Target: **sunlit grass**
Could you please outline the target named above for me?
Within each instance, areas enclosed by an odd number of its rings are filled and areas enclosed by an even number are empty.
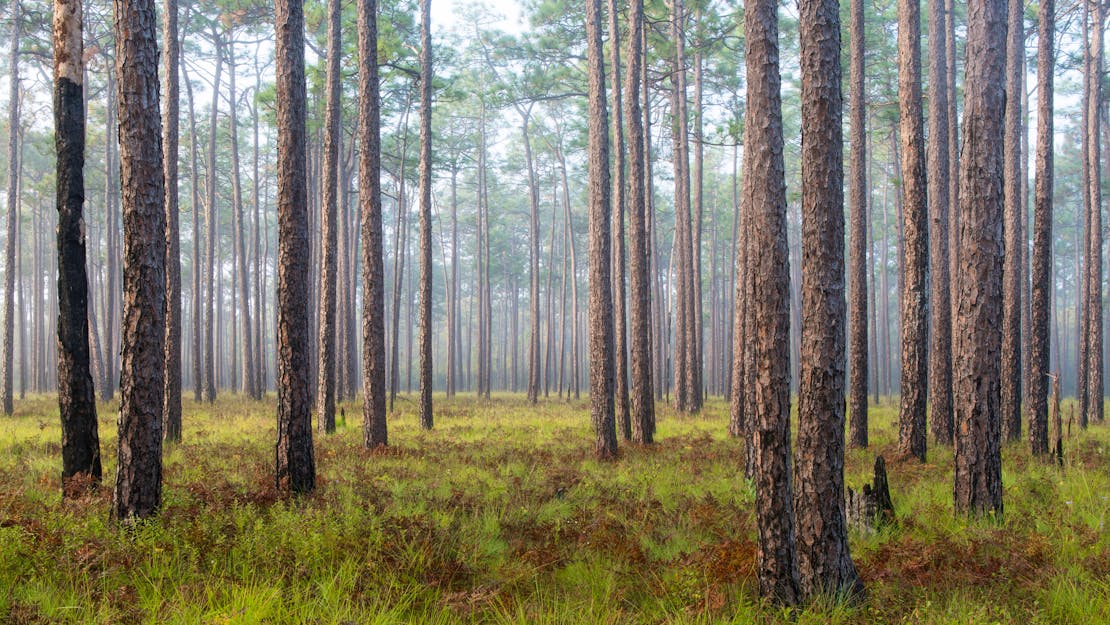
[[[156,520],[125,534],[108,523],[109,496],[115,469],[115,405],[99,406],[105,486],[79,502],[60,501],[60,430],[54,397],[33,397],[18,403],[15,417],[0,419],[0,621],[18,623],[751,623],[1110,623],[1110,431],[1099,424],[1066,440],[1064,469],[1029,458],[1024,442],[1004,446],[1005,515],[1000,519],[966,519],[952,514],[952,450],[930,446],[926,465],[894,459],[896,404],[887,399],[871,411],[871,449],[848,451],[846,480],[856,488],[869,478],[876,452],[886,454],[898,523],[870,535],[851,535],[854,555],[871,597],[858,608],[825,601],[798,612],[770,608],[756,596],[754,490],[744,479],[742,444],[726,436],[727,405],[712,401],[700,417],[680,417],[661,405],[657,446],[625,446],[617,463],[594,460],[585,403],[550,399],[532,407],[520,396],[499,396],[491,402],[436,396],[436,430],[420,431],[411,399],[402,396],[390,421],[391,449],[372,453],[361,449],[361,408],[345,403],[336,434],[317,437],[318,490],[309,498],[282,499],[272,485],[274,405],[228,395],[214,405],[185,403],[184,442],[165,448],[164,508]]]

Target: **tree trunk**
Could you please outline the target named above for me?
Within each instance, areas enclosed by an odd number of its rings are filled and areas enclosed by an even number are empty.
[[[770,0],[758,0],[746,5],[745,20],[748,97],[746,116],[746,205],[751,210],[751,249],[760,251],[749,256],[753,298],[749,302],[751,326],[751,411],[755,462],[756,504],[759,543],[757,561],[760,595],[778,604],[793,605],[800,601],[799,573],[795,553],[790,461],[789,316],[789,273],[779,61],[777,3]]]
[[[166,254],[163,158],[159,109],[158,50],[155,0],[115,0],[116,69],[118,77],[120,168],[124,238],[124,289],[120,386],[118,462],[112,512],[114,519],[124,521],[152,516],[161,505],[163,409],[164,405],[165,279]],[[74,311],[86,312],[83,301]]]
[[[321,231],[322,272],[319,299],[319,336],[317,410],[318,428],[327,433],[335,432],[336,334],[337,264],[337,229],[339,146],[341,141],[340,115],[341,8],[339,0],[328,0],[328,43],[326,75],[326,101],[324,146],[323,205]]]
[[[618,452],[614,408],[614,339],[611,264],[611,192],[609,162],[609,144],[600,0],[586,0],[586,9],[589,121],[589,189],[590,273],[589,290],[590,412],[596,438],[595,453],[601,459],[614,458]]]
[[[616,420],[623,439],[627,441],[632,440],[632,430],[629,389],[628,324],[627,320],[625,274],[625,242],[624,225],[626,205],[626,148],[623,124],[623,114],[620,49],[619,8],[616,0],[608,0],[611,62],[612,66],[612,133],[615,152],[612,197],[613,224],[612,229],[612,275],[613,279],[615,356],[614,367]]]
[[[644,23],[643,0],[631,0],[629,6],[629,48],[626,80],[625,119],[628,125],[628,149],[630,182],[628,186],[630,299],[631,385],[629,401],[630,405],[632,438],[637,443],[652,443],[654,434],[654,389],[652,354],[652,306],[647,204],[645,177],[645,131],[641,115],[641,72],[644,61],[643,38]]]
[[[83,64],[82,7],[80,1],[56,0],[54,4],[54,111],[57,183],[56,198],[58,213],[57,245],[58,257],[58,397],[62,428],[63,497],[80,495],[80,487],[97,485],[102,477],[94,386],[89,366],[88,286],[86,272],[86,249],[83,217],[84,187],[85,113],[82,93],[84,73]],[[10,143],[9,184],[9,239],[6,276],[6,308],[5,410],[10,413],[11,391],[11,303],[15,242],[18,236],[17,199],[13,175],[18,177],[13,138]],[[14,139],[18,123],[18,42],[20,38],[20,2],[13,4],[11,104],[9,133]]]
[[[211,103],[206,181],[207,185],[206,218],[206,249],[205,258],[206,282],[205,293],[206,297],[204,363],[204,380],[205,400],[211,403],[215,401],[216,393],[215,340],[216,324],[215,296],[216,240],[217,217],[216,202],[217,181],[216,150],[216,130],[218,114],[218,95],[214,95]],[[213,84],[213,94],[218,94],[223,63],[223,56],[221,40],[218,34],[213,33],[216,57],[216,66]]]
[[[949,205],[948,86],[944,73],[949,52],[942,0],[929,0],[929,126],[931,130],[927,147],[927,177],[930,220],[929,227],[931,290],[931,338],[929,354],[929,375],[928,388],[931,428],[934,440],[941,445],[952,444],[952,392],[951,297],[949,279]]]
[[[180,64],[186,89],[190,135],[190,189],[191,199],[190,210],[192,214],[192,265],[191,270],[192,286],[191,297],[192,325],[192,379],[194,399],[197,403],[202,402],[203,380],[203,365],[205,358],[202,348],[202,322],[203,314],[202,303],[203,299],[201,274],[205,260],[201,255],[200,238],[200,197],[198,179],[198,149],[196,120],[192,84],[189,78],[187,64]],[[167,430],[177,425],[167,424]]]
[[[839,0],[804,0],[799,4],[802,88],[801,95],[802,125],[802,348],[796,464],[797,559],[802,591],[811,598],[823,595],[862,598],[864,588],[850,556],[844,507],[845,343],[843,160]]]
[[[1101,3],[1095,3],[1090,51],[1089,95],[1087,99],[1088,113],[1087,119],[1088,127],[1086,136],[1089,156],[1087,177],[1089,181],[1088,254],[1086,266],[1088,277],[1087,309],[1088,313],[1087,380],[1087,415],[1081,415],[1081,426],[1085,426],[1088,419],[1101,422],[1103,418],[1103,366],[1102,257],[1101,151],[1100,135],[1102,102],[1101,93],[1103,46],[1103,12]]]
[[[1008,9],[1005,86],[1007,95],[1005,102],[1004,159],[1004,239],[1003,298],[1000,407],[1003,437],[1010,441],[1019,439],[1021,431],[1021,322],[1022,291],[1021,250],[1024,245],[1022,222],[1023,217],[1021,162],[1022,156],[1021,91],[1024,49],[1023,2],[1009,2]]]
[[[1030,306],[1031,325],[1030,329],[1029,380],[1029,435],[1032,454],[1041,455],[1049,453],[1048,416],[1048,397],[1050,370],[1049,315],[1051,308],[1051,296],[1054,285],[1052,269],[1053,203],[1052,197],[1054,172],[1053,125],[1053,98],[1055,62],[1055,0],[1041,0],[1038,19],[1038,61],[1037,65],[1038,97],[1033,243],[1031,263],[1032,285]],[[1058,389],[1059,380],[1054,382]]]
[[[358,131],[360,140],[359,163],[360,199],[362,281],[363,291],[362,317],[363,383],[363,423],[364,445],[368,449],[387,445],[385,362],[386,349],[384,319],[384,272],[380,174],[380,102],[377,57],[377,0],[358,0],[359,99]]]
[[[178,180],[179,124],[179,95],[178,60],[179,56],[178,9],[177,0],[163,0],[163,34],[166,87],[163,127],[164,170],[166,228],[164,238],[166,249],[166,318],[165,347],[164,436],[167,441],[176,442],[181,440],[181,345],[182,339],[181,316],[182,311]]]
[[[955,507],[958,513],[1002,513],[1002,494],[999,417],[1003,242],[1002,237],[1003,201],[1003,113],[1006,96],[1004,88],[1006,21],[1005,0],[973,0],[969,6],[964,113],[965,125],[960,193],[964,206],[960,240],[962,244],[959,310],[956,322],[956,368]]]
[[[276,47],[275,56],[277,118],[278,236],[279,271],[278,276],[278,419],[275,480],[278,489],[306,494],[315,488],[315,475],[311,424],[309,335],[310,331],[308,310],[309,260],[304,253],[309,247],[305,161],[306,156],[303,0],[278,0],[275,4]]]
[[[9,46],[9,99],[8,122],[7,239],[4,264],[5,285],[4,298],[3,357],[0,367],[0,407],[7,416],[13,413],[14,298],[16,270],[16,243],[19,235],[18,194],[18,181],[20,170],[17,129],[20,124],[20,102],[19,45],[21,37],[21,6],[19,0],[11,2],[11,17],[12,25]],[[59,23],[57,27],[60,31],[56,36],[67,36],[66,28],[75,28],[79,38],[81,30],[79,6],[75,10],[60,1],[56,10],[76,11],[76,23]],[[75,83],[78,105],[82,107],[81,121],[81,147],[83,151],[83,98],[81,94],[81,75]],[[62,98],[62,90],[68,86],[61,83],[62,77],[56,75],[55,98]],[[83,152],[80,164],[80,197],[83,201]],[[60,210],[68,197],[61,196],[59,187],[58,206]],[[66,120],[56,120],[59,131]],[[80,57],[81,51],[79,47],[75,50],[62,52],[75,52]],[[59,163],[59,181],[62,172]],[[84,259],[82,255],[82,271],[84,266]],[[26,366],[25,361],[21,361],[21,366]]]
[[[901,300],[902,358],[899,428],[899,453],[924,461],[926,452],[926,432],[928,309],[927,277],[928,253],[928,223],[924,147],[924,130],[921,106],[920,9],[917,0],[898,0],[898,47],[902,198],[904,213],[902,228],[904,238]]]
[[[672,101],[675,183],[675,204],[674,256],[672,263],[675,284],[674,395],[674,408],[680,412],[696,412],[699,407],[699,398],[693,386],[696,351],[694,332],[692,246],[687,97],[686,90],[684,9],[682,0],[675,0],[671,3],[670,30],[675,49],[674,65],[672,71]]]
[[[229,138],[231,145],[231,169],[233,192],[233,245],[237,274],[234,280],[238,289],[240,330],[242,338],[241,368],[240,375],[242,390],[253,399],[261,398],[255,387],[253,347],[249,301],[250,287],[247,266],[247,255],[245,243],[245,228],[238,142],[237,94],[235,85],[236,69],[234,42],[229,40],[227,49],[229,61],[229,117],[230,127]]]
[[[849,120],[850,130],[849,181],[850,225],[849,248],[849,294],[850,308],[849,331],[849,370],[850,374],[849,413],[849,444],[854,447],[868,447],[868,324],[867,241],[866,173],[864,65],[865,45],[865,29],[863,0],[850,0],[850,59]]]
[[[420,395],[419,414],[421,427],[427,431],[433,428],[432,397],[433,386],[432,377],[432,283],[433,279],[431,223],[432,167],[432,77],[433,52],[431,38],[431,0],[423,0],[421,25],[420,130],[420,236],[421,242],[419,339],[420,359]]]

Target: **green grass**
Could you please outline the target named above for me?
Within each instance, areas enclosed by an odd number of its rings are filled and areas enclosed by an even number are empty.
[[[437,397],[436,430],[419,430],[412,401],[402,398],[390,422],[391,449],[373,454],[361,449],[360,407],[345,405],[337,434],[316,437],[318,488],[309,498],[283,499],[272,486],[274,407],[229,396],[213,406],[186,403],[184,443],[166,448],[163,509],[157,519],[125,533],[107,521],[115,466],[115,406],[100,405],[100,431],[106,478],[104,488],[77,502],[61,502],[58,415],[52,396],[19,401],[14,418],[0,418],[0,621],[14,623],[663,623],[1110,623],[1110,429],[1100,425],[1066,440],[1067,465],[1062,469],[1031,459],[1023,443],[1004,446],[1004,518],[968,520],[952,514],[952,449],[932,447],[927,465],[894,460],[894,407],[885,404],[872,410],[871,449],[849,451],[846,473],[849,486],[867,480],[876,453],[886,454],[898,523],[871,535],[852,535],[851,548],[871,597],[858,608],[825,603],[790,613],[768,606],[756,594],[753,489],[744,479],[741,444],[725,435],[727,405],[713,401],[699,417],[678,417],[662,408],[657,446],[625,446],[617,463],[594,461],[586,405],[550,400],[531,408],[519,397],[500,397],[491,402]]]

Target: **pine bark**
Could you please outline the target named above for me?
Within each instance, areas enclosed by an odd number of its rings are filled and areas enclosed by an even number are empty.
[[[868,227],[866,199],[866,137],[864,76],[865,30],[863,0],[850,0],[850,52],[849,125],[850,129],[849,182],[850,224],[849,247],[849,360],[850,388],[848,405],[849,419],[849,444],[854,447],[868,447],[868,300],[867,265],[867,233]]]
[[[432,395],[433,386],[432,375],[432,283],[433,279],[431,221],[432,151],[432,80],[433,49],[431,39],[431,0],[422,0],[421,36],[420,119],[420,137],[421,147],[419,171],[420,199],[420,229],[421,247],[419,339],[420,359],[420,393],[419,416],[422,429],[433,428]]]
[[[1053,99],[1055,60],[1055,0],[1041,0],[1038,18],[1038,38],[1037,87],[1038,99],[1034,205],[1033,247],[1031,259],[1032,288],[1030,306],[1031,325],[1030,329],[1029,380],[1029,436],[1032,454],[1041,455],[1049,453],[1048,414],[1048,400],[1050,369],[1049,318],[1053,285],[1052,265],[1054,148]]]
[[[929,304],[927,288],[928,243],[928,219],[921,88],[920,5],[916,0],[898,0],[898,57],[901,158],[901,195],[904,212],[902,227],[903,236],[901,317],[902,345],[901,393],[899,423],[899,454],[924,461],[926,454],[926,430],[928,311]]]
[[[749,256],[753,296],[749,302],[750,324],[751,404],[756,490],[756,513],[758,532],[757,570],[761,595],[778,604],[791,605],[799,603],[801,593],[794,538],[794,519],[790,461],[789,314],[789,271],[779,61],[777,1],[757,0],[745,6],[746,59],[748,94],[746,117],[747,184],[745,205],[751,210],[751,249],[760,251]]]
[[[116,67],[118,79],[121,196],[124,233],[123,299],[118,460],[112,515],[120,521],[152,516],[161,505],[163,407],[164,403],[165,283],[165,198],[159,100],[157,20],[155,0],[115,0]]]
[[[952,444],[952,322],[951,317],[952,309],[949,276],[949,211],[950,203],[949,167],[948,100],[950,96],[945,72],[949,52],[943,0],[929,0],[929,123],[930,131],[927,146],[927,177],[930,220],[929,242],[930,246],[931,322],[928,393],[930,410],[929,420],[934,440],[941,445]]]
[[[590,274],[589,289],[590,412],[595,434],[595,454],[602,459],[614,458],[618,451],[614,407],[614,336],[611,268],[611,186],[610,182],[608,124],[600,0],[586,0],[589,131],[588,135],[589,185]]]
[[[276,0],[275,5],[276,52],[275,57],[278,142],[277,148],[278,270],[278,311],[277,330],[278,352],[278,394],[276,462],[275,484],[281,490],[303,493],[311,492],[316,484],[311,425],[309,327],[309,260],[304,251],[309,249],[306,175],[304,164],[306,159],[304,45],[304,25],[303,0]]]
[[[864,589],[849,552],[844,505],[845,345],[843,159],[839,0],[802,0],[799,5],[801,58],[802,166],[802,296],[801,357],[794,508],[797,520],[797,559],[802,591],[809,597],[826,595],[862,598]]]
[[[204,377],[204,390],[205,400],[210,403],[215,401],[217,384],[215,356],[216,312],[215,302],[216,290],[215,272],[216,264],[216,231],[217,225],[216,192],[217,188],[216,143],[216,131],[219,97],[214,96],[211,103],[206,181],[206,240],[205,265],[206,277],[205,296]],[[213,93],[218,95],[223,65],[223,55],[221,41],[219,35],[214,33],[216,57],[216,66],[213,84]]]
[[[166,281],[165,292],[166,302],[164,423],[164,438],[175,443],[181,439],[181,346],[182,338],[181,315],[182,308],[178,176],[179,132],[179,102],[180,94],[178,73],[179,55],[178,12],[177,0],[163,0],[163,29],[165,86],[163,130],[165,203],[166,225],[164,240],[166,248]]]
[[[1005,0],[973,0],[968,6],[967,69],[964,102],[964,144],[962,149],[960,190],[963,206],[960,240],[962,244],[958,315],[956,319],[955,394],[956,403],[955,468],[955,510],[960,513],[1002,513],[1000,393],[1003,242],[1003,153],[1007,16]]]
[[[3,357],[0,363],[0,407],[5,415],[11,415],[13,411],[14,330],[16,259],[17,240],[19,236],[18,193],[18,180],[20,173],[20,161],[18,152],[20,116],[20,103],[19,44],[21,37],[21,3],[16,0],[11,3],[11,30],[9,44],[9,100],[8,118],[7,241],[5,249],[4,270],[5,280],[4,297]],[[65,29],[75,27],[80,35],[80,9],[77,8],[77,24],[60,21],[55,28],[63,30],[54,37],[64,37],[68,34]],[[61,77],[55,75],[55,98],[66,85],[58,83]],[[76,82],[78,103],[83,106],[80,79]],[[80,196],[83,200],[83,156],[82,152]],[[58,206],[61,210],[63,197],[59,194]],[[63,3],[57,8],[64,11],[68,7]],[[84,121],[82,108],[81,130],[83,134]],[[77,69],[83,72],[83,67],[79,65]],[[79,48],[76,54],[82,54]],[[82,150],[84,141],[82,133]]]
[[[58,396],[62,430],[63,496],[78,495],[69,485],[81,485],[83,475],[95,486],[102,477],[94,386],[90,367],[88,311],[88,282],[86,272],[86,246],[83,215],[84,189],[85,112],[82,93],[84,73],[81,2],[76,0],[55,0],[54,5],[53,30],[54,52],[54,111],[57,183],[56,187],[58,272]],[[8,248],[6,332],[10,333],[12,322],[10,300],[12,291],[15,238],[10,238]],[[12,111],[9,128],[13,138],[18,120],[18,64],[12,63]],[[12,179],[9,183],[9,237],[18,237],[17,224]],[[13,8],[13,41],[11,59],[15,61],[18,55],[20,4],[16,1]],[[6,401],[11,402],[11,338],[6,341]]]
[[[1022,224],[1023,215],[1021,161],[1022,153],[1021,91],[1024,49],[1023,14],[1024,5],[1020,2],[1009,2],[1007,15],[1006,68],[1005,85],[1007,96],[1005,101],[1004,158],[1004,210],[1003,233],[1004,241],[1003,296],[1000,406],[1003,438],[1008,441],[1019,440],[1021,432],[1021,323],[1022,289],[1021,250],[1025,243]]]
[[[612,198],[613,223],[612,232],[614,320],[615,354],[614,366],[616,419],[623,439],[627,441],[632,440],[632,430],[629,389],[628,324],[626,302],[625,266],[626,262],[625,236],[626,188],[626,147],[623,123],[623,112],[621,74],[619,11],[617,0],[608,0],[611,61],[612,67],[612,135],[614,143],[614,168]]]
[[[377,56],[377,0],[358,0],[359,109],[358,124],[359,140],[360,222],[363,300],[361,317],[363,365],[363,441],[366,449],[388,445],[386,415],[386,349],[384,315],[384,294],[385,290],[380,172],[380,101]]]
[[[1101,149],[1101,117],[1102,105],[1101,91],[1103,59],[1103,10],[1101,2],[1095,2],[1094,7],[1090,48],[1091,64],[1088,76],[1089,86],[1087,123],[1088,127],[1086,138],[1088,145],[1089,214],[1088,219],[1088,259],[1086,265],[1088,286],[1087,301],[1088,321],[1087,358],[1087,419],[1099,422],[1103,421],[1103,361],[1102,256]]]
[[[654,393],[652,353],[652,306],[649,246],[644,174],[645,170],[644,129],[641,116],[641,95],[640,75],[644,61],[643,38],[644,25],[643,0],[629,0],[629,43],[628,64],[625,86],[625,120],[628,126],[628,154],[630,178],[628,188],[630,308],[630,355],[631,383],[629,400],[633,441],[640,443],[652,443],[654,434]]]
[[[341,9],[339,0],[328,0],[327,19],[326,102],[324,128],[324,159],[321,235],[322,272],[319,293],[319,314],[317,403],[316,412],[319,429],[327,433],[335,431],[336,375],[336,338],[337,258],[338,181],[340,130],[340,93]]]

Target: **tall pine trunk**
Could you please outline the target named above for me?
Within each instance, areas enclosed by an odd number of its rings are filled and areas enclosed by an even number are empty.
[[[845,359],[844,236],[841,78],[839,0],[803,0],[799,3],[801,59],[802,165],[802,294],[801,357],[794,508],[797,520],[797,559],[802,590],[809,598],[824,595],[862,597],[863,585],[850,556],[844,506]]]
[[[958,513],[1002,513],[1002,490],[1000,444],[1001,432],[999,412],[1003,253],[1003,112],[1005,101],[1005,41],[1007,29],[1006,0],[971,0],[968,9],[967,67],[964,102],[964,141],[961,166],[960,195],[963,204],[960,240],[962,244],[958,313],[955,325],[955,402],[955,508]]]
[[[595,453],[599,458],[608,459],[617,455],[617,440],[614,409],[614,344],[611,263],[611,197],[608,128],[600,0],[586,0],[589,133],[588,131],[590,256],[589,269],[590,274],[589,289],[590,412],[595,434]]]
[[[747,90],[745,169],[747,179],[744,204],[751,212],[751,250],[759,252],[749,255],[752,297],[749,302],[751,383],[750,393],[756,487],[756,516],[758,528],[757,571],[761,595],[778,604],[793,605],[800,601],[799,575],[794,542],[794,517],[790,467],[789,308],[790,271],[788,256],[777,14],[777,1],[756,0],[745,7]]]
[[[1029,436],[1032,454],[1048,454],[1049,448],[1048,419],[1048,401],[1050,366],[1049,322],[1051,299],[1054,283],[1052,270],[1053,202],[1052,198],[1054,170],[1053,88],[1055,65],[1055,0],[1041,0],[1038,19],[1038,60],[1037,64],[1038,100],[1034,203],[1033,247],[1031,259],[1032,284],[1030,309],[1029,401]]]
[[[276,0],[275,7],[276,50],[275,59],[277,106],[278,257],[278,390],[276,464],[275,480],[278,489],[300,493],[311,492],[316,484],[311,425],[309,326],[309,261],[304,251],[309,249],[306,172],[304,166],[306,156],[304,46],[304,25],[303,0]]]
[[[360,185],[360,223],[363,299],[361,316],[363,365],[363,426],[364,446],[370,448],[387,445],[385,360],[386,350],[384,316],[384,287],[383,235],[380,178],[380,109],[377,58],[377,0],[358,0],[359,107],[358,128],[360,144],[359,161],[359,179],[366,182]]]
[[[949,192],[948,97],[947,80],[944,74],[949,52],[942,0],[929,0],[929,103],[928,115],[930,131],[927,147],[927,164],[929,211],[930,215],[929,232],[931,284],[931,324],[928,391],[931,429],[935,441],[943,446],[952,442],[952,393],[951,296],[949,278]]]
[[[928,329],[927,311],[929,305],[927,289],[928,229],[924,143],[924,130],[921,100],[920,6],[918,0],[898,0],[898,48],[902,199],[904,218],[901,225],[904,238],[902,261],[901,317],[902,345],[901,392],[898,453],[924,461],[926,452],[927,351]]]
[[[326,73],[326,107],[325,111],[324,160],[321,236],[322,271],[319,293],[319,314],[317,408],[318,427],[329,434],[335,430],[336,376],[336,337],[337,259],[338,180],[340,131],[340,91],[341,9],[339,0],[328,0],[328,47]]]
[[[115,36],[118,89],[121,191],[124,238],[123,286],[124,290],[121,357],[118,462],[112,512],[114,518],[121,521],[152,516],[161,505],[163,408],[164,404],[165,280],[165,198],[159,102],[158,53],[155,0],[115,0]]]
[[[63,496],[73,496],[81,493],[69,485],[83,485],[76,477],[85,475],[91,485],[98,484],[102,476],[94,386],[89,364],[88,283],[86,272],[86,247],[83,224],[84,181],[85,119],[83,96],[83,29],[82,6],[80,0],[55,0],[54,5],[54,113],[57,181],[56,198],[58,213],[57,246],[58,262],[58,398],[62,429]],[[13,16],[13,42],[19,42],[19,3],[15,2]],[[7,375],[11,376],[11,340],[5,342]],[[12,85],[18,84],[17,65],[12,63]],[[13,88],[12,110],[17,109],[17,90]],[[9,234],[18,233],[9,214]],[[10,286],[14,272],[9,264],[6,275]],[[9,239],[9,259],[15,248],[14,239]],[[10,377],[8,376],[6,401],[11,399]],[[13,43],[12,60],[17,58],[17,44]],[[14,214],[14,202],[10,196],[9,211]],[[12,124],[8,129],[14,137],[16,124]],[[18,122],[18,111],[8,119]],[[11,327],[10,306],[6,324]],[[26,368],[26,360],[21,359],[21,365]],[[9,180],[9,194],[13,187]],[[8,288],[6,298],[13,290]]]
[[[1021,251],[1025,244],[1022,224],[1024,211],[1022,199],[1022,141],[1021,100],[1024,47],[1023,16],[1024,5],[1020,2],[1009,2],[1008,9],[1005,88],[1007,93],[1004,116],[1004,206],[1003,235],[1004,239],[1003,298],[1000,407],[1003,438],[1010,441],[1020,439],[1021,427],[1021,346],[1022,266]]]

